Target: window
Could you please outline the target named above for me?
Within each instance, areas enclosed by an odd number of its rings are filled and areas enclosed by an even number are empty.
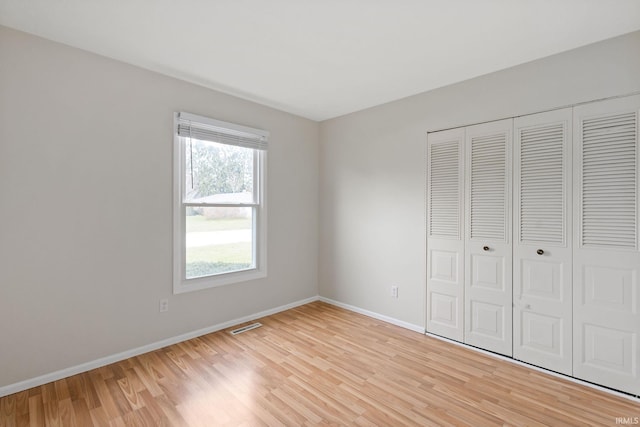
[[[268,132],[181,112],[175,115],[174,170],[174,293],[180,293],[254,279],[266,276],[266,254],[265,169]]]

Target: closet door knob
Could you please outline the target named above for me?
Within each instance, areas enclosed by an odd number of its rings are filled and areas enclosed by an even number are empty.
[[[535,252],[539,255],[543,255],[544,253],[545,252],[541,249],[539,249]]]
[[[484,246],[483,249],[485,251],[489,251],[490,248],[488,246]]]

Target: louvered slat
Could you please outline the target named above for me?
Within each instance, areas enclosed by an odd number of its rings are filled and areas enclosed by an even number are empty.
[[[430,190],[429,234],[434,237],[453,238],[460,238],[459,232],[460,214],[459,199],[460,195],[459,170],[460,153],[458,140],[449,142],[441,142],[432,144],[430,150],[431,151],[429,168]]]
[[[637,116],[635,112],[631,112],[612,116],[586,119],[582,122],[582,203],[581,207],[582,225],[581,233],[582,245],[588,247],[603,247],[636,248],[637,188]]]
[[[564,128],[563,123],[520,129],[520,179],[519,183],[520,203],[519,209],[520,241],[526,243],[562,243],[565,231],[564,226],[564,167],[563,162]]]
[[[504,134],[471,138],[470,195],[470,230],[471,238],[483,238],[501,240],[505,240],[505,234],[506,220],[505,216],[507,200],[505,196],[506,188],[506,138]]]

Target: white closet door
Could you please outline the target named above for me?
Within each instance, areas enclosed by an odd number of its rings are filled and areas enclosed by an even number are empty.
[[[640,290],[637,285],[640,272],[640,255],[638,251],[638,178],[639,174],[638,147],[640,96],[635,96],[574,107],[574,134],[577,140],[574,153],[574,278],[574,376],[586,380],[634,394],[640,394]]]
[[[428,176],[427,189],[428,232],[427,243],[427,331],[436,334],[459,341],[463,340],[464,243],[463,230],[464,194],[463,168],[464,129],[453,129],[429,134],[427,153]]]
[[[512,356],[512,263],[511,228],[511,163],[512,119],[466,127],[466,189],[465,291],[465,343],[505,355]]]
[[[514,316],[514,358],[564,374],[572,375],[572,306],[571,197],[571,130],[572,109],[559,110],[522,117],[514,119],[514,262],[513,266]]]

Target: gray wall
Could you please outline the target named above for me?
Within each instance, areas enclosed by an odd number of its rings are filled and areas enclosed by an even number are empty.
[[[426,276],[425,247],[426,135],[429,131],[515,116],[605,97],[640,91],[640,31],[550,57],[321,123],[320,150],[320,256],[319,277],[320,295],[422,327],[425,323]],[[397,300],[390,297],[390,286],[399,285],[399,296]]]
[[[425,322],[425,144],[427,131],[507,117],[640,90],[640,32],[635,33],[318,124],[311,121],[0,26],[0,387],[310,297],[317,294],[422,327]],[[265,279],[172,296],[172,114],[182,110],[271,131],[268,176],[268,224],[269,276]],[[158,300],[170,299],[170,311],[158,313]],[[392,283],[400,287],[398,300],[388,296]]]
[[[0,387],[165,339],[317,295],[318,189],[318,147],[319,127],[318,123],[0,26]],[[268,278],[259,280],[172,296],[172,128],[174,111],[186,111],[268,130],[271,134],[268,161]],[[158,305],[160,298],[169,298],[170,311],[159,314]]]

